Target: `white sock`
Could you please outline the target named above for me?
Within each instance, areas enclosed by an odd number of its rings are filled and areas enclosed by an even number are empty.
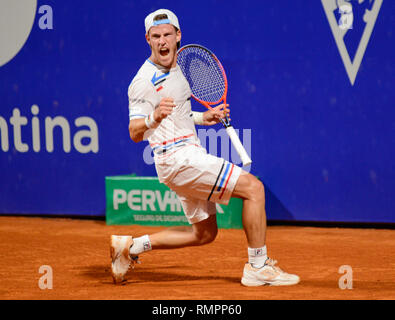
[[[133,238],[134,243],[133,244],[130,249],[130,254],[135,255],[137,255],[143,252],[152,250],[151,243],[148,235],[145,235],[137,238]]]
[[[249,248],[248,246],[248,261],[252,266],[256,268],[260,268],[263,267],[267,259],[267,250],[266,245],[260,248]]]

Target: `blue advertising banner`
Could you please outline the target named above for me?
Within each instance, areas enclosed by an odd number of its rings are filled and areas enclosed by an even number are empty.
[[[247,170],[256,175],[265,183],[268,219],[281,220],[366,222],[395,222],[395,178],[394,157],[395,115],[394,38],[395,2],[390,0],[238,1],[203,0],[198,2],[180,1],[108,1],[2,0],[0,7],[0,214],[40,214],[105,216],[105,177],[134,173],[140,176],[155,176],[155,169],[147,142],[135,143],[130,140],[128,130],[128,104],[127,89],[135,74],[151,53],[145,39],[144,19],[147,14],[165,6],[178,16],[182,33],[182,44],[198,43],[212,50],[220,59],[227,73],[232,121],[253,161]],[[213,127],[198,127],[199,137],[210,152],[241,164],[220,124]],[[204,111],[202,106],[193,102],[193,110]]]

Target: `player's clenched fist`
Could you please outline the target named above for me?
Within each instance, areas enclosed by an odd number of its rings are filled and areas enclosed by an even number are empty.
[[[162,98],[161,102],[160,100],[159,106],[155,109],[154,114],[154,119],[156,122],[160,122],[165,118],[172,113],[174,107],[176,107],[176,106],[173,99],[169,97],[165,97],[167,98]]]

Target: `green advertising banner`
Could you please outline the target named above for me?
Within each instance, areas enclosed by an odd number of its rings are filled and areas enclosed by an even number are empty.
[[[105,178],[106,196],[106,223],[109,225],[130,225],[134,224],[150,226],[176,226],[189,225],[185,216],[180,202],[176,194],[165,185],[159,182],[158,177],[138,177],[131,175],[123,175],[121,176],[111,176]],[[233,228],[239,229],[242,228],[242,200],[237,198],[232,198],[227,206],[217,204],[217,217],[218,227],[226,229]]]

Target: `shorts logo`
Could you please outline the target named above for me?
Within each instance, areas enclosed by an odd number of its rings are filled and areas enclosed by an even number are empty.
[[[368,44],[380,10],[383,0],[321,0],[324,9],[339,51],[351,84],[353,86]],[[361,33],[362,34],[355,53],[352,58],[350,52],[347,48],[345,40],[349,37],[353,37]]]
[[[22,1],[8,0],[0,0],[0,19],[2,27],[0,29],[0,67],[4,65],[14,58],[22,48],[27,40],[32,29],[35,17],[37,5],[37,0],[26,0]]]

